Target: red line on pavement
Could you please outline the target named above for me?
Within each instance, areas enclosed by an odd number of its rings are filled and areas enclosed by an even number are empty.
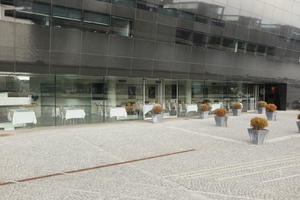
[[[137,159],[126,161],[113,163],[102,165],[97,166],[88,168],[82,168],[82,169],[66,171],[61,173],[57,173],[40,176],[33,177],[11,181],[0,183],[0,186],[2,186],[14,184],[18,183],[31,181],[41,179],[52,177],[65,175],[68,174],[78,173],[80,172],[93,170],[97,169],[110,167],[114,166],[127,164],[136,162],[148,160],[153,159],[170,156],[178,154],[186,153],[191,152],[196,150],[194,149],[188,149],[190,150],[181,151],[170,153],[153,156]]]

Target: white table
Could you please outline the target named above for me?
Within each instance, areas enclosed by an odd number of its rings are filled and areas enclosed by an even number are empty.
[[[151,111],[152,111],[152,109],[154,105],[152,104],[147,104],[143,105],[143,118],[145,119],[146,114]]]
[[[14,110],[10,110],[8,114],[8,120],[11,121],[12,121],[13,126],[18,125],[29,124],[27,123],[37,124],[37,121],[36,116],[34,111],[25,109],[16,109]]]
[[[110,117],[118,117],[116,118],[123,117],[127,117],[127,113],[125,108],[123,107],[113,107],[115,108],[110,108]]]
[[[147,105],[143,105],[143,113],[145,116],[148,112],[152,111],[152,109],[154,105],[152,104],[145,104]]]
[[[64,119],[68,120],[71,119],[84,119],[86,115],[85,111],[84,110],[84,109],[71,108],[67,108],[66,110],[65,108],[65,114]]]
[[[197,104],[187,104],[186,107],[186,113],[193,112],[197,112],[198,111],[198,107]]]

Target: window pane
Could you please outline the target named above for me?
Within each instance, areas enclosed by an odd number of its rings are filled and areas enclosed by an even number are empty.
[[[189,44],[191,45],[193,40],[192,33],[192,32],[188,30],[180,29],[177,28],[176,31],[176,43],[183,44]]]
[[[156,12],[158,7],[157,5],[150,3],[146,1],[140,0],[138,0],[137,3],[137,8],[145,10],[152,12]]]
[[[198,22],[206,24],[208,23],[208,18],[204,16],[200,15],[196,15],[195,20]]]
[[[256,45],[249,43],[248,42],[246,49],[248,53],[254,53],[256,50]]]
[[[219,48],[221,44],[221,37],[216,36],[212,36],[210,37],[209,38],[209,46],[207,47],[215,48]]]
[[[223,40],[223,46],[227,48],[234,48],[235,46],[235,41],[233,39],[229,39],[225,38]]]
[[[135,7],[136,3],[136,1],[134,0],[112,0],[113,5],[114,4],[118,4],[123,5],[129,7]]]
[[[238,52],[244,52],[245,50],[246,43],[241,41],[238,41]]]
[[[115,17],[112,17],[111,25],[112,27],[112,33],[119,35],[128,37],[131,36],[131,21],[127,19]]]
[[[193,41],[194,45],[199,46],[205,46],[207,42],[207,35],[200,33],[194,33],[194,36]]]
[[[50,5],[48,4],[39,3],[24,1],[19,0],[18,2],[17,0],[18,11],[23,11],[35,13],[47,15],[51,14],[50,13]]]
[[[68,8],[59,6],[54,6],[53,9],[53,16],[56,17],[66,18],[76,20],[81,20],[82,16],[81,10]]]
[[[257,49],[257,53],[263,55],[266,53],[266,49],[267,47],[262,45],[258,45]]]
[[[84,22],[95,23],[105,25],[109,25],[109,17],[110,16],[101,14],[90,12],[85,12],[84,15]]]
[[[272,56],[276,55],[275,54],[275,48],[273,47],[268,47],[267,50],[267,55]]]

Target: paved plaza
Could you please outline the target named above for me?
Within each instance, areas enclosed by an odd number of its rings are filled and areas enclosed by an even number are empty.
[[[215,199],[219,200],[258,199],[300,199],[300,135],[297,131],[296,120],[297,111],[278,112],[278,120],[269,123],[269,133],[266,144],[258,146],[250,144],[247,130],[251,118],[255,116],[262,116],[255,113],[244,113],[238,117],[230,116],[227,128],[216,127],[212,116],[208,119],[170,119],[158,124],[153,124],[147,121],[135,121],[63,127],[21,129],[11,132],[1,132],[9,135],[0,137],[0,200],[7,200],[170,200],[198,200]]]

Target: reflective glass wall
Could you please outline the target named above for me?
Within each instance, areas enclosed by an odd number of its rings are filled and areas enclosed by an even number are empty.
[[[14,128],[27,127],[82,124],[93,123],[110,122],[118,120],[132,120],[147,119],[152,117],[151,110],[154,104],[158,103],[162,105],[164,110],[164,118],[189,117],[198,115],[198,105],[204,103],[208,103],[211,107],[211,111],[221,106],[230,110],[231,103],[236,102],[244,103],[244,111],[254,110],[259,97],[256,92],[261,85],[238,82],[225,82],[183,80],[171,79],[150,79],[123,77],[58,75],[57,76],[45,75],[21,74],[0,74],[0,127],[5,129]]]

